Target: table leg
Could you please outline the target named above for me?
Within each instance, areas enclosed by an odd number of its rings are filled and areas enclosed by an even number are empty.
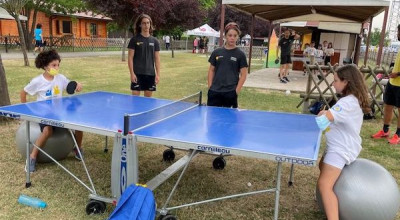
[[[31,186],[30,177],[30,165],[29,161],[30,157],[30,122],[28,121],[26,121],[26,172],[26,188],[29,188]]]
[[[291,164],[290,176],[288,184],[290,186],[294,185],[293,184],[293,178],[294,174],[293,176],[294,170],[294,164]]]
[[[278,162],[277,171],[276,187],[275,198],[274,218],[274,220],[278,220],[279,210],[279,204],[280,192],[281,176],[282,162]]]

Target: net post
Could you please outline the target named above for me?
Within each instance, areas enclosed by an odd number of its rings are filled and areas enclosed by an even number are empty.
[[[202,91],[199,91],[199,106],[203,105],[202,104]]]
[[[124,116],[124,127],[123,134],[126,135],[128,134],[129,130],[129,116],[130,115],[126,114]]]

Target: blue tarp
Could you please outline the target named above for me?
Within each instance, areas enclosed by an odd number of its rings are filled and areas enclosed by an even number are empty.
[[[135,220],[154,220],[156,215],[156,206],[154,196],[151,190],[147,188],[141,186],[137,186],[132,184],[122,194],[117,206],[113,212],[110,216],[109,220],[120,220],[124,219]]]

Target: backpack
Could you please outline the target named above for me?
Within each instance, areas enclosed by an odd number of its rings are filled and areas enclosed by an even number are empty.
[[[108,220],[122,220],[120,219],[127,220],[154,220],[156,215],[156,205],[153,193],[151,190],[145,187],[139,186],[132,184],[124,191],[119,200],[117,206],[110,216]]]

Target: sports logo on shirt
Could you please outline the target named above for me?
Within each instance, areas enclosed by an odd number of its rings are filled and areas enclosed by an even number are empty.
[[[333,110],[337,112],[341,112],[342,111],[342,107],[340,105],[336,105],[332,107],[332,111]]]
[[[149,46],[153,46],[154,48],[154,43],[149,43]]]
[[[137,42],[136,44],[139,46],[143,44],[143,42]]]
[[[216,56],[216,60],[218,61],[218,60],[223,58],[223,56]]]
[[[45,96],[47,97],[52,96],[52,91],[50,88],[48,91],[47,89]]]
[[[53,89],[54,89],[54,95],[59,95],[60,94],[60,90],[58,86],[59,85],[55,85]]]
[[[236,57],[232,57],[229,59],[236,62],[237,60],[237,58]]]

